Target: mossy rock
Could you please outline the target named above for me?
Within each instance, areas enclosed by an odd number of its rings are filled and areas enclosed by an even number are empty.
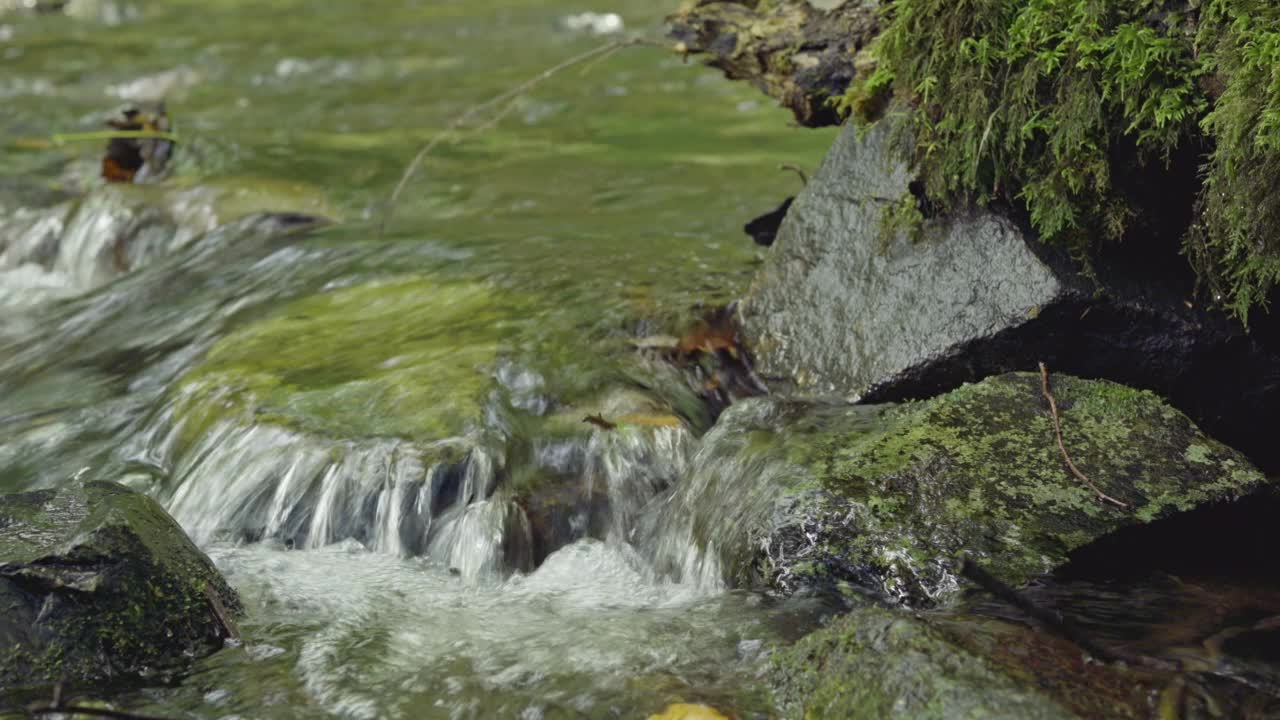
[[[179,382],[180,420],[187,422],[182,438],[193,442],[211,422],[236,417],[335,437],[388,436],[432,441],[462,435],[481,415],[506,317],[512,310],[485,284],[435,281],[424,277],[405,276],[319,293],[289,303],[268,317],[234,331],[213,346],[204,361]]]
[[[1099,663],[1088,658],[1078,647],[1052,634],[992,618],[939,613],[916,613],[872,607],[857,609],[772,656],[766,675],[782,717],[809,720],[905,717],[923,719],[964,718],[1038,720],[1099,717],[1145,719],[1153,716],[1153,703],[1183,710],[1177,717],[1273,717],[1278,701],[1242,684],[1208,676],[1190,677],[1186,673]]]
[[[181,672],[192,660],[220,649],[229,630],[218,613],[229,619],[240,612],[240,601],[209,560],[154,500],[113,483],[93,482],[61,488],[0,496],[0,677],[0,690],[48,685],[64,679],[76,683],[115,681],[122,678]]]
[[[1100,501],[1096,493],[1068,471],[1056,442],[1052,419],[1037,374],[1010,372],[929,400],[893,406],[822,406],[792,402],[756,401],[732,408],[720,422],[736,423],[735,436],[753,438],[757,449],[784,462],[761,506],[737,516],[746,523],[729,567],[740,583],[757,582],[784,592],[815,588],[865,591],[916,607],[943,604],[956,593],[958,563],[966,555],[1010,585],[1019,585],[1062,564],[1071,551],[1124,526],[1145,523],[1208,503],[1234,499],[1262,486],[1266,480],[1239,453],[1203,435],[1190,420],[1153,394],[1105,381],[1054,376],[1052,386],[1060,411],[1065,444],[1077,466],[1103,491],[1129,505],[1124,509]]]

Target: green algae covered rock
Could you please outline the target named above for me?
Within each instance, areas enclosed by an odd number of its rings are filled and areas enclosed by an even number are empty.
[[[113,483],[92,482],[60,488],[0,496],[0,690],[50,684],[65,679],[75,682],[93,682],[182,670],[192,659],[218,650],[229,633],[228,621],[241,609],[238,598],[208,559],[154,500]]]
[[[1057,376],[1053,380],[1066,444],[1077,466],[1108,494],[1128,504],[1124,509],[1105,504],[1064,466],[1038,374],[1014,373],[991,378],[927,401],[887,406],[829,406],[762,399],[735,406],[721,418],[725,436],[712,433],[711,442],[735,443],[736,457],[759,456],[758,489],[696,480],[683,489],[682,507],[712,508],[691,523],[695,543],[727,555],[726,573],[740,584],[761,584],[785,593],[815,588],[865,592],[917,607],[944,604],[959,590],[955,572],[966,555],[1010,585],[1018,585],[1063,563],[1071,551],[1124,526],[1147,522],[1204,504],[1237,498],[1265,484],[1264,478],[1237,452],[1205,436],[1191,421],[1153,394],[1112,383]],[[748,506],[731,505],[733,496],[752,498]]]
[[[333,436],[389,436],[430,440],[458,436],[480,415],[503,328],[503,308],[492,289],[483,284],[438,282],[408,275],[324,292],[298,299],[272,315],[235,331],[212,347],[204,362],[182,379],[180,387],[188,433],[198,435],[209,422],[244,414],[256,421]]]
[[[828,627],[808,635],[793,646],[771,658],[769,678],[782,716],[809,720],[902,717],[923,718],[1007,718],[1011,720],[1058,720],[1074,716],[1065,708],[1035,688],[1014,682],[982,658],[952,643],[941,631],[911,615],[878,608],[865,608],[845,615]]]

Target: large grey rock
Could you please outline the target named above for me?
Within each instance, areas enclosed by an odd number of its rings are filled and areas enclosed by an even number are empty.
[[[76,682],[102,681],[181,670],[193,659],[219,649],[230,631],[229,619],[240,610],[239,600],[212,564],[154,500],[113,483],[93,482],[61,488],[0,496],[0,689],[51,684],[63,679]]]
[[[1280,321],[1258,314],[1249,332],[1224,314],[1199,308],[1188,300],[1185,260],[1170,264],[1150,249],[1176,247],[1176,242],[1129,240],[1093,261],[1094,276],[1086,277],[1063,249],[1041,245],[1015,222],[988,209],[927,220],[918,239],[884,229],[887,209],[911,196],[912,178],[894,148],[888,121],[868,129],[845,128],[815,176],[789,211],[765,265],[740,307],[744,335],[761,373],[777,390],[791,386],[806,394],[833,394],[870,403],[929,397],[971,381],[1010,370],[1032,370],[1043,360],[1053,369],[1085,377],[1101,377],[1161,393],[1214,436],[1245,451],[1266,467],[1280,466],[1280,451],[1268,429],[1280,426]]]
[[[880,123],[863,138],[851,128],[842,133],[808,187],[794,202],[775,245],[776,249],[742,306],[742,315],[762,373],[791,378],[805,388],[860,396],[956,346],[1031,320],[1039,307],[1055,301],[1065,290],[1051,270],[1030,251],[1018,229],[1003,218],[985,212],[953,220],[945,229],[914,242],[903,232],[888,236],[882,229],[886,211],[908,195],[911,176],[896,155],[887,151],[889,127]]]

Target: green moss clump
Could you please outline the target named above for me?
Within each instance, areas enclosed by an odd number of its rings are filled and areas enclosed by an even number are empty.
[[[1206,141],[1212,148],[1205,167],[1199,212],[1185,239],[1185,250],[1216,297],[1245,321],[1250,308],[1264,305],[1280,274],[1280,198],[1270,190],[1280,168],[1280,77],[1272,71],[1280,61],[1280,7],[1258,0],[893,0],[884,4],[884,30],[875,43],[876,70],[851,87],[841,106],[852,114],[882,105],[874,100],[891,92],[903,121],[899,127],[930,204],[942,211],[998,200],[1021,200],[1035,229],[1047,240],[1062,241],[1083,252],[1100,239],[1119,239],[1140,209],[1118,191],[1113,180],[1118,158],[1135,157],[1142,166],[1167,161],[1181,145]]]
[[[1066,719],[1075,716],[1033,682],[1015,682],[995,664],[952,641],[938,629],[912,615],[879,608],[859,608],[774,655],[769,662],[768,679],[783,717],[809,720],[899,717],[926,718],[1009,718]],[[1078,650],[1068,655],[1067,662],[1078,662]],[[1042,655],[1035,660],[1041,668],[1049,659]],[[1060,656],[1051,658],[1051,662],[1066,664]]]
[[[1268,293],[1280,279],[1280,196],[1273,189],[1280,174],[1280,73],[1280,6],[1264,0],[1210,0],[1202,13],[1200,44],[1204,49],[1204,63],[1214,71],[1214,79],[1223,87],[1220,95],[1200,124],[1216,144],[1205,168],[1200,222],[1192,227],[1187,244],[1188,252],[1215,294],[1229,298],[1233,308],[1244,317],[1251,306],[1265,306]]]

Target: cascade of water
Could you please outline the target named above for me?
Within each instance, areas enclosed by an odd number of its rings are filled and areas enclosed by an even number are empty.
[[[764,539],[756,536],[777,504],[780,488],[794,481],[799,470],[786,461],[785,454],[771,436],[780,410],[776,402],[764,398],[742,401],[726,411],[703,438],[679,484],[672,491],[649,507],[644,519],[645,544],[658,571],[682,582],[706,586],[723,586],[726,581],[738,583],[749,580],[748,553]]]
[[[421,554],[432,531],[432,518],[444,507],[484,500],[475,491],[489,484],[474,477],[487,471],[482,451],[473,452],[460,468],[454,463],[429,460],[430,454],[407,442],[393,439],[336,441],[277,426],[226,421],[215,425],[173,465],[176,488],[168,501],[169,510],[197,541],[206,542],[222,535],[240,539],[274,539],[302,548],[321,547],[340,540],[355,539],[367,547],[402,555]]]
[[[37,210],[22,210],[0,225],[0,269],[4,281],[0,287],[26,289],[24,304],[31,305],[49,297],[67,297],[98,287],[130,270],[135,269],[189,245],[197,237],[217,226],[212,207],[213,196],[188,197],[179,195],[167,209],[145,203],[141,192],[134,188],[106,187],[97,189],[76,202]]]
[[[197,542],[208,543],[218,539],[279,541],[298,548],[318,548],[353,539],[369,549],[401,556],[425,555],[470,580],[532,570],[541,557],[574,540],[593,537],[619,544],[634,544],[645,539],[636,533],[646,507],[680,481],[698,442],[684,426],[627,427],[611,431],[596,430],[568,439],[535,442],[530,462],[535,469],[567,480],[572,510],[568,529],[555,537],[534,539],[536,502],[509,488],[509,460],[473,439],[455,438],[425,445],[399,439],[341,440],[233,415],[199,427],[199,415],[175,419],[186,398],[170,404],[139,437],[142,443],[127,449],[135,465],[154,466],[171,479],[165,505]],[[204,406],[216,406],[222,402],[216,394],[200,400]]]
[[[660,493],[675,485],[684,473],[696,441],[686,427],[656,427],[643,432],[594,432],[586,444],[583,479],[589,503],[593,495],[602,494],[606,509],[603,537],[618,542],[634,542],[636,524],[643,509]]]

